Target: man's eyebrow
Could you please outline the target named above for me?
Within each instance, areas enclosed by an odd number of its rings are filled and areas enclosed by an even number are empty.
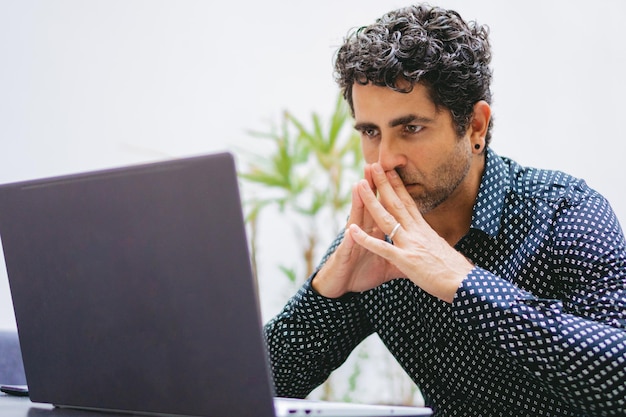
[[[408,115],[399,117],[391,120],[388,124],[389,127],[395,127],[412,123],[427,124],[433,123],[434,119],[426,117],[413,114]],[[361,131],[371,129],[378,129],[378,126],[376,124],[368,122],[361,122],[354,125],[354,130]]]
[[[427,117],[410,114],[411,115],[402,116],[392,120],[388,123],[389,127],[394,127],[408,124],[413,123],[428,124],[433,122],[433,119]]]
[[[376,129],[379,127],[375,125],[375,124],[367,122],[363,122],[361,123],[357,123],[354,125],[354,129],[358,131],[362,131],[370,129]]]
[[[389,127],[395,127],[412,123],[425,124],[429,124],[435,121],[431,118],[430,118],[413,114],[408,115],[399,117],[391,120],[388,124]],[[376,124],[368,122],[361,122],[354,125],[354,130],[361,131],[371,129],[378,129],[378,126]]]

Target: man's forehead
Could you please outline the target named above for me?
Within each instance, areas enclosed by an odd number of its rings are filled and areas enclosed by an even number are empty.
[[[421,84],[415,84],[412,90],[408,92],[402,92],[394,90],[390,87],[378,86],[370,83],[364,85],[356,83],[353,87],[353,92],[352,96],[355,121],[358,123],[375,123],[375,120],[388,120],[400,118],[405,118],[410,115],[420,119],[434,119],[439,112],[437,107],[431,99],[428,89]]]

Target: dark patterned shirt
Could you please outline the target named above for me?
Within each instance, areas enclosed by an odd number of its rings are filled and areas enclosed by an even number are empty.
[[[459,288],[451,305],[426,293],[406,278],[394,280],[371,290],[334,299],[325,298],[313,291],[309,280],[265,328],[276,395],[303,397],[326,379],[364,338],[375,332],[418,386],[437,416],[591,416],[626,415],[626,245],[620,225],[606,200],[582,181],[560,172],[525,168],[488,150],[486,166],[473,214],[470,230],[455,247],[474,263],[475,267]],[[322,264],[342,238],[341,234],[329,250]]]

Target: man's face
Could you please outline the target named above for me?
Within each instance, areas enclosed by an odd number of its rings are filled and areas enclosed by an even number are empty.
[[[398,173],[422,213],[426,214],[454,195],[460,193],[461,186],[466,178],[472,162],[472,151],[469,137],[459,138],[455,131],[450,112],[446,109],[437,109],[429,97],[426,88],[418,83],[410,93],[400,93],[386,87],[354,84],[353,89],[353,105],[355,117],[355,128],[361,135],[363,153],[367,163],[379,162],[386,171],[395,169]]]

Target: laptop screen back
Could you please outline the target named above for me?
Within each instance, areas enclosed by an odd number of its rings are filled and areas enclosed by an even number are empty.
[[[0,190],[0,230],[31,400],[63,406],[167,414],[226,416],[267,416],[274,415],[255,285],[251,271],[234,162],[231,154],[223,153],[2,186]]]

